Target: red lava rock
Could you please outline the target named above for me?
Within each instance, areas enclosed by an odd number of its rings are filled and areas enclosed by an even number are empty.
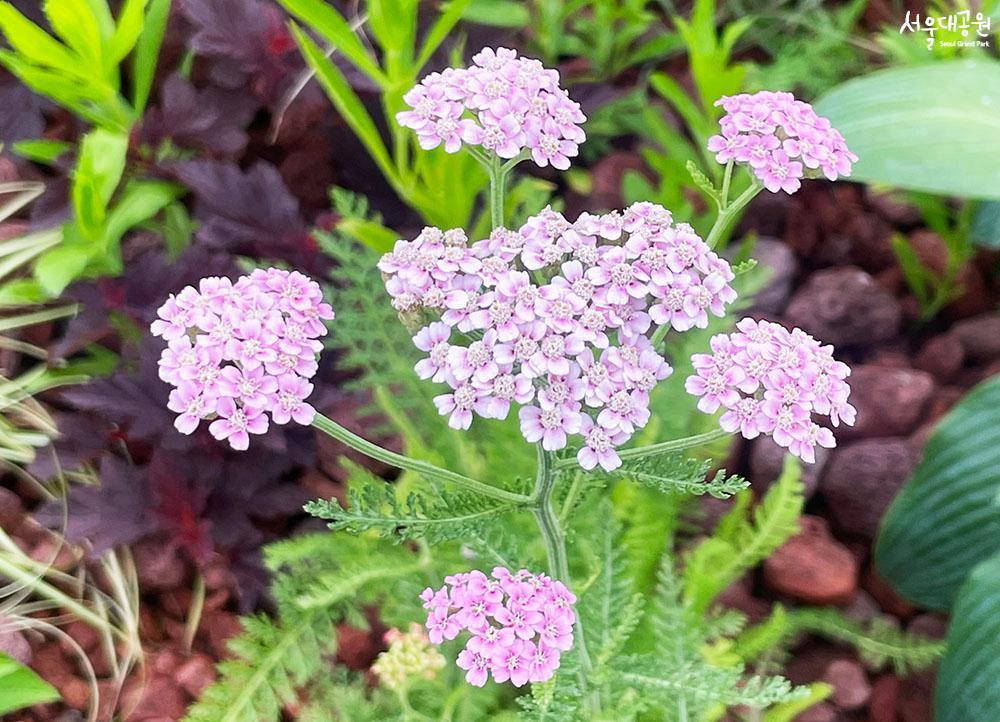
[[[192,698],[198,698],[203,689],[216,680],[216,674],[212,659],[204,654],[195,653],[178,667],[173,677]]]
[[[0,651],[24,665],[30,665],[32,661],[32,649],[30,644],[22,632],[15,629],[8,628],[0,632]],[[0,629],[4,626],[2,617],[0,619]]]
[[[755,240],[753,255],[760,265],[767,268],[769,272],[768,280],[753,297],[752,307],[755,312],[766,314],[779,314],[786,308],[792,289],[792,285],[798,270],[798,262],[791,248],[781,240],[765,237]]]
[[[948,381],[963,365],[965,358],[965,353],[962,343],[955,334],[943,334],[932,338],[921,348],[914,360],[914,366],[933,375],[940,381]]]
[[[935,676],[933,672],[927,671],[909,675],[901,680],[898,702],[898,714],[901,722],[933,722],[933,695]]]
[[[33,649],[32,668],[38,675],[51,684],[57,686],[73,675],[71,666],[57,641],[45,643]]]
[[[894,589],[875,571],[874,567],[869,567],[863,578],[862,586],[878,603],[881,608],[887,613],[903,619],[908,618],[916,611],[916,607],[896,593]]]
[[[353,670],[364,670],[371,664],[384,647],[380,639],[371,631],[361,630],[348,625],[341,625],[337,626],[338,643],[337,660]]]
[[[959,268],[956,279],[956,283],[960,293],[959,297],[947,305],[945,310],[953,318],[969,318],[995,310],[996,306],[995,296],[990,290],[985,279],[993,276],[993,269],[987,270],[987,276],[976,266],[970,264],[966,264]]]
[[[804,515],[801,520],[801,531],[791,538],[768,558],[763,564],[763,577],[769,587],[779,593],[810,604],[843,604],[851,599],[857,587],[858,565],[853,555],[830,535],[826,522],[820,517]]]
[[[149,669],[154,673],[164,676],[171,676],[177,668],[183,661],[182,655],[177,651],[170,649],[164,649],[151,654],[147,659]]]
[[[841,709],[850,711],[859,709],[867,703],[871,694],[871,686],[861,665],[854,661],[845,659],[832,662],[827,668],[822,679],[834,688],[829,700],[836,706]]]
[[[635,171],[643,174],[648,170],[640,157],[631,152],[619,151],[610,153],[599,160],[592,169],[591,175],[593,183],[592,191],[589,196],[592,204],[599,208],[618,208],[623,206],[622,191],[622,180],[627,171]]]
[[[900,682],[898,678],[890,674],[879,676],[873,683],[868,709],[870,722],[897,722],[897,709],[900,686]]]
[[[940,277],[945,273],[948,263],[948,251],[940,236],[932,231],[925,229],[919,229],[912,232],[909,237],[909,242],[915,254],[925,268],[929,269]]]
[[[877,211],[879,215],[897,225],[908,226],[916,225],[922,221],[922,217],[918,208],[912,204],[906,202],[903,196],[898,193],[875,190],[870,187],[865,187],[865,199],[872,208]]]
[[[752,442],[749,459],[752,484],[755,491],[763,493],[780,474],[784,457],[788,450],[781,447],[768,436],[760,436]],[[809,500],[818,489],[820,477],[830,455],[830,450],[822,447],[816,447],[816,464],[802,464],[802,474],[801,479],[805,488],[805,497]]]
[[[794,722],[840,722],[841,717],[833,706],[825,702],[821,702],[794,716]]]
[[[873,436],[902,436],[912,431],[920,420],[923,411],[935,388],[933,377],[925,371],[872,365],[859,365],[854,367],[848,381],[851,388],[850,401],[858,410],[855,426],[838,428],[836,432],[837,439],[863,438]]]
[[[305,471],[299,479],[299,483],[313,498],[328,499],[335,498],[342,503],[344,502],[344,494],[345,490],[343,486],[332,481],[328,476],[318,469],[310,469]]]
[[[22,503],[18,495],[5,487],[0,487],[0,527],[9,535],[13,534],[19,527],[24,517],[24,511]]]
[[[229,656],[227,645],[228,640],[242,631],[242,627],[237,616],[226,612],[218,612],[204,616],[202,627],[208,640],[211,650],[216,658],[223,658]]]
[[[943,639],[947,636],[948,622],[948,618],[942,614],[932,613],[924,613],[918,615],[911,619],[907,626],[907,631],[912,633],[921,635],[935,639]]]
[[[829,507],[829,514],[840,529],[869,539],[874,539],[880,519],[918,460],[918,454],[908,439],[896,438],[892,439],[869,439],[850,443],[835,449],[821,481],[821,492]]]
[[[206,588],[210,593],[219,590],[224,590],[231,591],[235,586],[235,581],[230,567],[225,561],[220,559],[206,565],[201,571],[205,584]]]
[[[171,590],[181,586],[185,580],[187,569],[178,549],[155,539],[142,539],[132,548],[139,585],[145,593]]]
[[[966,355],[971,359],[978,362],[989,361],[1000,356],[1000,313],[987,313],[957,322],[951,329],[951,333],[956,336],[961,344]]]
[[[747,615],[751,623],[757,623],[766,618],[770,611],[770,606],[767,601],[752,595],[752,582],[749,575],[744,575],[721,592],[715,602],[724,607],[737,610]]]
[[[91,689],[89,685],[85,680],[75,677],[69,677],[56,686],[62,700],[66,705],[75,709],[82,710],[87,706],[91,696]]]
[[[134,710],[128,720],[138,722],[150,722],[157,719],[179,720],[183,716],[188,702],[184,692],[175,681],[168,677],[151,675],[143,682],[139,677],[133,677],[127,682],[122,697],[122,708]]]
[[[879,615],[881,611],[878,603],[872,596],[862,589],[858,589],[855,593],[855,595],[848,605],[842,609],[843,614],[849,618],[859,622],[866,622],[870,621]]]
[[[902,316],[898,301],[889,293],[878,287],[868,273],[856,267],[843,267],[816,272],[793,296],[785,314],[789,322],[806,330],[824,343],[838,345],[872,343],[893,337],[898,331]]]

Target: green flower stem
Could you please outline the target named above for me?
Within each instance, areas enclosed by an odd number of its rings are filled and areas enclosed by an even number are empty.
[[[708,432],[640,447],[628,449],[619,452],[619,456],[623,462],[639,459],[649,456],[695,448],[729,436],[731,432],[720,429],[715,429]],[[554,468],[555,470],[574,467],[578,463],[573,456],[555,461]]]
[[[755,177],[748,188],[730,204],[728,200],[728,187],[724,187],[724,191],[720,200],[720,211],[705,241],[709,248],[714,249],[737,220],[742,209],[763,189],[763,184]],[[727,170],[727,177],[730,175]]]
[[[495,229],[504,226],[504,204],[506,179],[509,169],[503,166],[500,157],[493,155],[488,166],[490,181],[490,196],[489,200],[491,215],[491,227]]]
[[[532,510],[545,546],[550,576],[561,581],[569,587],[571,584],[565,542],[565,535],[553,507],[552,495],[555,479],[554,468],[551,455],[543,449],[540,442],[537,446],[537,473],[533,496],[534,505]],[[580,663],[578,674],[580,687],[586,693],[588,689],[588,683],[593,667],[587,648],[586,640],[580,616],[576,614],[574,644],[577,650]],[[600,708],[599,692],[594,688],[591,692],[590,704],[593,711]]]
[[[526,505],[532,502],[534,498],[498,488],[472,478],[436,466],[428,462],[418,460],[390,451],[359,436],[321,414],[317,414],[312,424],[315,428],[340,441],[355,450],[371,458],[402,469],[416,472],[428,478],[456,485],[470,491],[495,499],[518,505]]]

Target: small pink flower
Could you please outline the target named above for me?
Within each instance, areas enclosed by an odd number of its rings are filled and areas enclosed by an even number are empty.
[[[238,450],[246,450],[249,445],[249,434],[262,434],[266,432],[268,427],[267,418],[260,409],[249,407],[239,408],[232,398],[224,397],[217,402],[216,411],[220,417],[209,425],[209,432],[218,440],[228,440],[232,448]]]

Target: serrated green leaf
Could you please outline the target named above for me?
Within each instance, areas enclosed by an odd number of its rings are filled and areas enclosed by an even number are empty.
[[[1000,134],[1000,62],[983,58],[939,62],[883,70],[841,84],[816,103],[816,112],[829,118],[859,158],[852,171],[852,179],[963,197],[1000,199],[1000,144],[994,141]]]
[[[953,601],[960,585],[974,566],[1000,551],[1000,383],[999,374],[978,385],[940,422],[925,446],[923,458],[890,507],[882,522],[875,550],[875,562],[880,574],[905,597],[929,608],[947,610]]]
[[[994,722],[1000,709],[1000,686],[996,683],[1000,672],[1000,555],[996,555],[975,567],[957,594],[947,638],[947,652],[941,662],[935,693],[935,721],[940,722]]]

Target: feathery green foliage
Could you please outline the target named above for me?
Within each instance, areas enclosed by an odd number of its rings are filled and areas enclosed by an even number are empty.
[[[742,492],[741,499],[721,521],[715,533],[696,547],[687,557],[684,578],[684,598],[694,611],[704,612],[717,596],[743,573],[757,564],[798,530],[798,521],[804,501],[800,469],[797,461],[791,456],[786,456],[783,471],[751,514],[748,512],[749,492]]]
[[[747,488],[750,483],[738,475],[727,476],[723,469],[710,478],[706,478],[713,464],[709,461],[697,459],[678,453],[666,453],[624,462],[622,466],[606,475],[612,478],[621,478],[630,479],[663,493],[683,493],[697,495],[708,494],[716,498],[725,499]]]

